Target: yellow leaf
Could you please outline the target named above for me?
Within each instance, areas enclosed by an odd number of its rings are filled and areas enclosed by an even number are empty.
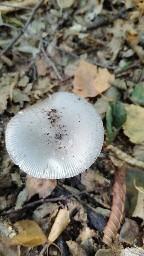
[[[18,234],[12,238],[11,238],[9,243],[8,244],[9,246],[13,245],[17,245],[20,244],[25,246],[32,247],[43,244],[47,242],[47,239],[43,232],[37,223],[31,220],[21,220],[23,221],[19,221],[14,224],[15,228],[17,228],[18,232]]]
[[[127,135],[129,137],[130,141],[136,144],[144,144],[144,108],[137,105],[132,105],[134,104],[128,105],[130,104],[124,104],[124,106],[127,112],[127,119],[123,126],[124,131],[125,135]]]
[[[94,97],[98,95],[106,90],[111,86],[109,83],[110,80],[114,80],[114,76],[110,74],[108,70],[105,68],[96,68],[98,67],[94,65],[89,63],[84,60],[80,60],[80,63],[78,68],[76,72],[75,71],[75,75],[73,83],[74,88],[73,91],[78,95],[85,97]]]

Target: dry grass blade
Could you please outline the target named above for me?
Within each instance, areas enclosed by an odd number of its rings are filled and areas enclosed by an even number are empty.
[[[128,155],[119,149],[113,146],[114,145],[110,145],[106,148],[109,150],[114,153],[115,153],[115,154],[117,157],[119,159],[130,165],[135,166],[139,168],[144,170],[144,162],[138,160]]]
[[[115,181],[113,189],[113,199],[111,212],[109,220],[105,229],[104,232],[103,242],[109,246],[111,246],[113,240],[116,238],[117,232],[120,227],[121,222],[123,217],[125,201],[126,188],[125,179],[125,165],[123,165],[118,168],[118,169],[115,176]]]

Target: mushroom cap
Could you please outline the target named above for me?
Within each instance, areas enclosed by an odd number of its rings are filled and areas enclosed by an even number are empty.
[[[47,99],[25,109],[17,113],[10,121],[7,126],[5,138],[6,142],[6,147],[9,154],[14,163],[20,167],[20,169],[32,176],[39,178],[58,179],[71,177],[77,175],[85,170],[93,164],[100,152],[102,147],[104,134],[102,121],[100,117],[93,106],[84,99],[72,93],[64,92],[55,93]]]

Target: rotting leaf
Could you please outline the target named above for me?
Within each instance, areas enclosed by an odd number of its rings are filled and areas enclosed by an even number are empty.
[[[72,255],[75,256],[87,256],[87,253],[83,250],[79,244],[71,240],[66,242]]]
[[[33,195],[38,194],[39,194],[40,199],[41,198],[45,198],[50,195],[55,188],[57,184],[57,181],[56,180],[42,179],[33,177],[29,175],[27,175],[26,186],[26,191],[27,189],[29,200]]]
[[[18,255],[17,252],[17,248],[16,247],[14,248],[8,248],[8,246],[6,244],[8,240],[7,241],[6,237],[1,234],[0,235],[0,255],[3,256],[17,256]]]
[[[109,83],[110,80],[114,80],[114,76],[110,74],[108,70],[105,68],[96,68],[98,67],[84,60],[80,60],[80,62],[76,72],[75,71],[75,75],[73,83],[74,88],[73,89],[74,93],[75,93],[78,95],[85,97],[94,97],[100,94],[106,90],[111,86]]]
[[[124,242],[128,244],[133,244],[135,239],[138,237],[139,231],[138,224],[133,220],[126,218],[124,224],[122,226],[121,231],[120,229],[119,240],[120,242]]]
[[[118,133],[122,126],[125,122],[127,117],[126,111],[122,103],[118,101],[114,102],[109,103],[109,107],[106,114],[106,119],[107,137],[107,143],[109,144],[113,142]]]
[[[115,253],[113,253],[112,249],[100,249],[96,252],[95,256],[120,256],[120,250],[119,250]]]
[[[9,246],[16,245],[20,244],[21,245],[33,247],[39,245],[43,244],[47,242],[47,239],[43,232],[37,223],[31,220],[21,220],[23,221],[19,221],[14,224],[14,227],[17,228],[18,232],[18,234],[12,238],[10,239]]]
[[[130,104],[124,104],[124,106],[127,112],[127,118],[126,122],[122,125],[125,135],[126,135],[129,137],[130,141],[136,144],[144,144],[144,108],[137,105],[132,105],[134,104],[128,105]]]

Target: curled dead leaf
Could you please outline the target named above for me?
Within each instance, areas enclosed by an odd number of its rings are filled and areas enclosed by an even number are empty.
[[[67,226],[68,225],[70,221],[69,212],[67,208],[63,208],[65,209],[60,209],[60,211],[59,211],[54,223],[49,234],[48,239],[48,243],[50,244],[54,242],[59,236]]]
[[[115,175],[115,182],[113,188],[113,199],[111,213],[106,227],[104,231],[104,233],[103,242],[109,246],[111,246],[113,240],[116,238],[117,232],[120,227],[120,226],[123,216],[125,204],[126,186],[125,177],[125,173],[126,169],[125,165],[121,165],[120,168],[119,166]]]

